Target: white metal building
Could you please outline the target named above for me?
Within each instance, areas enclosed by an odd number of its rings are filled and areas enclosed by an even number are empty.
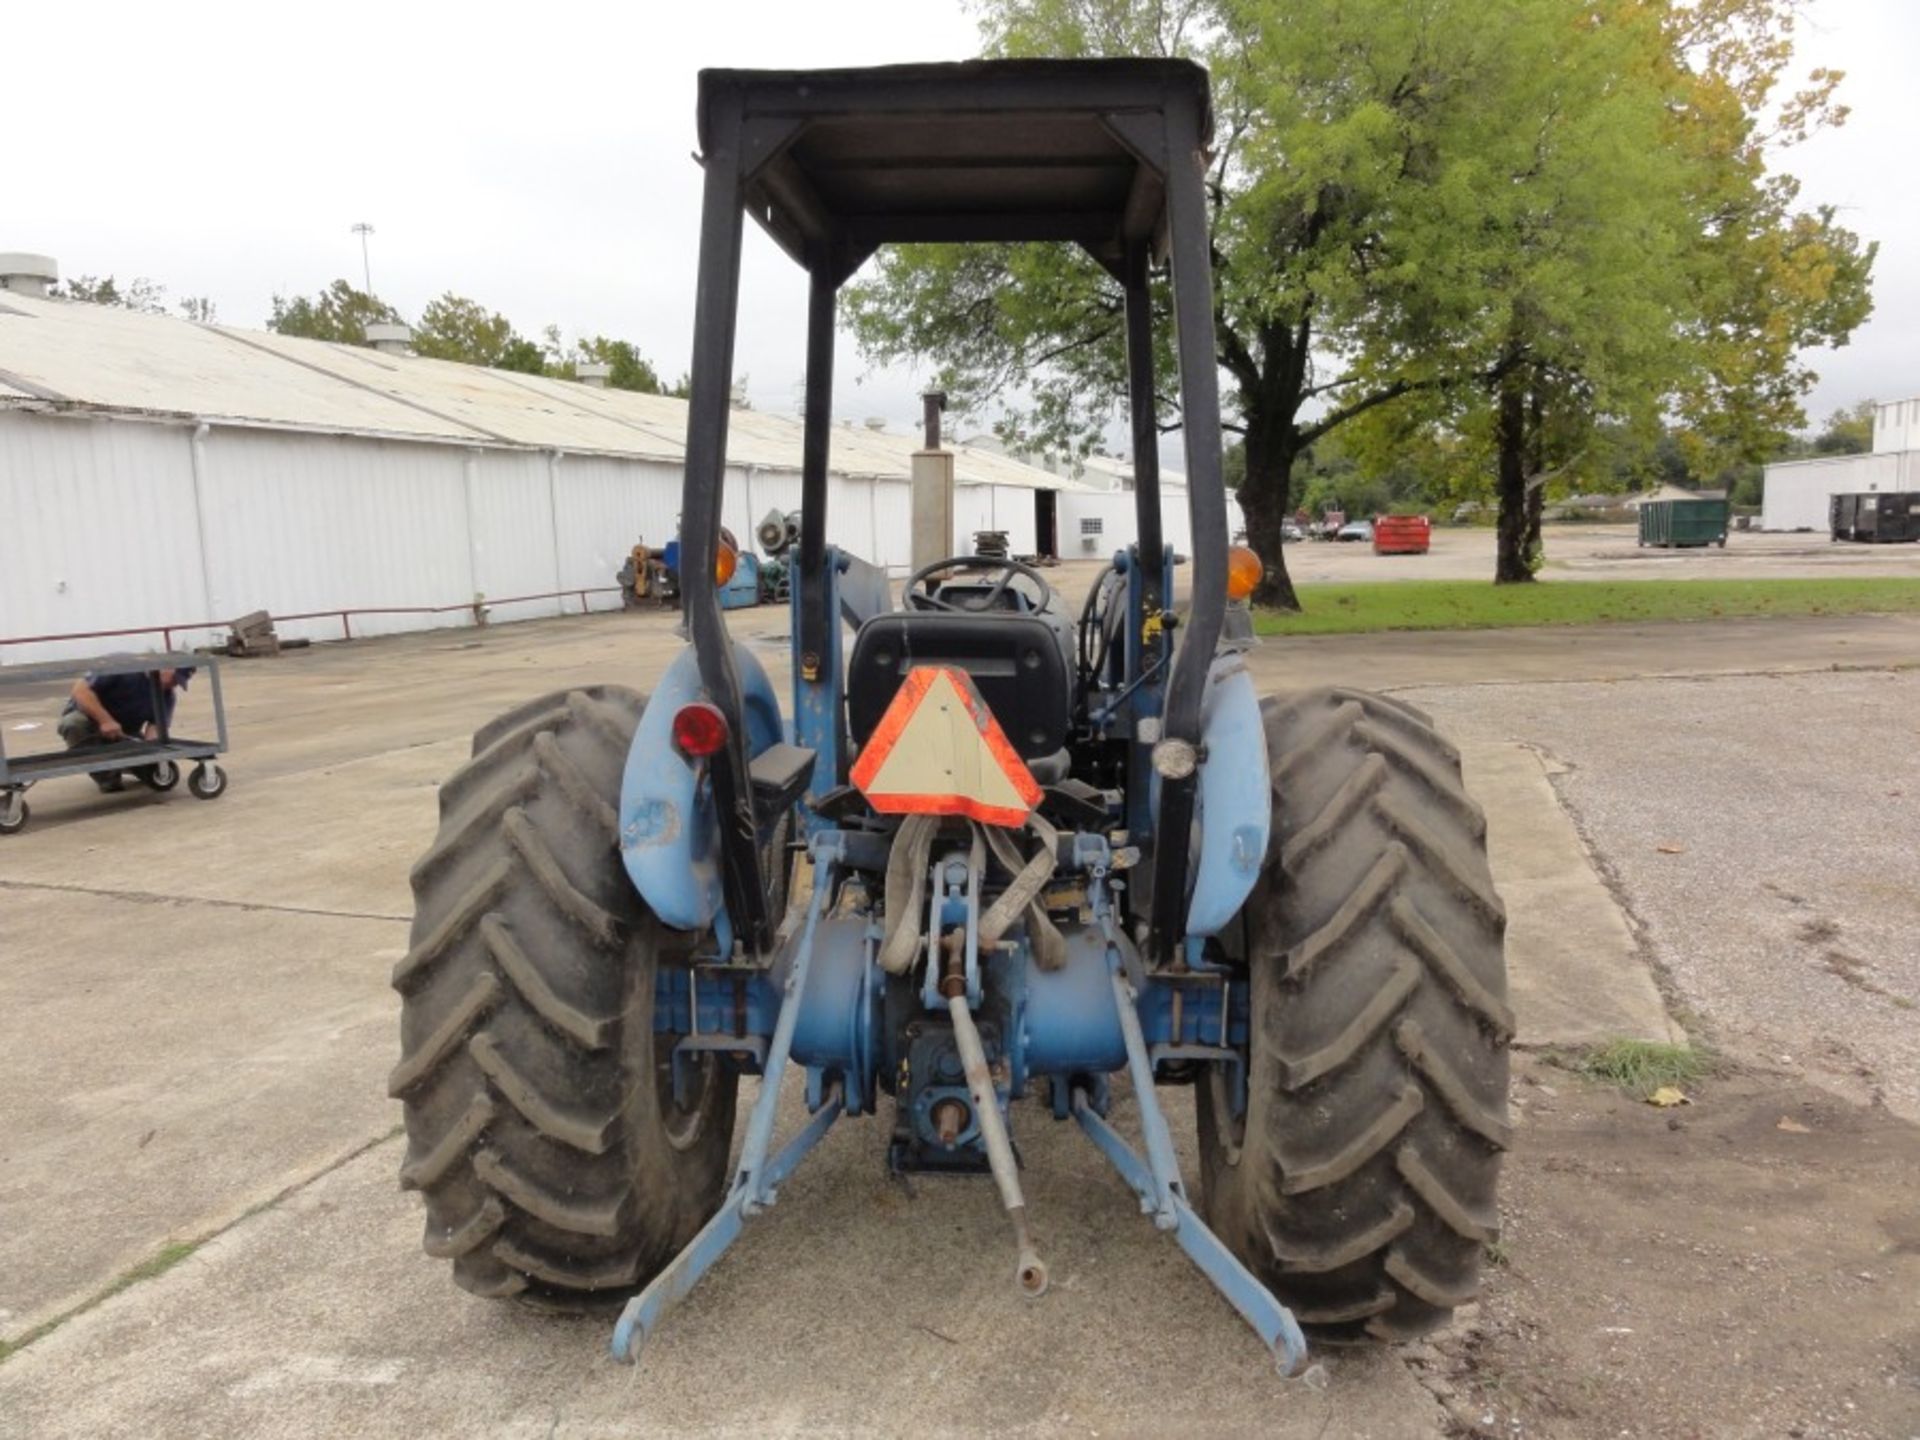
[[[354,616],[355,635],[467,624],[477,597],[495,622],[618,605],[618,596],[578,594],[608,585],[636,539],[662,545],[676,532],[687,407],[679,400],[0,290],[0,639],[174,625],[176,644],[205,643],[232,617],[270,610],[283,637],[339,638],[339,618],[279,619],[310,612],[390,608],[399,613]],[[837,425],[832,435],[830,537],[838,546],[898,569],[909,562],[911,438]],[[1016,553],[1034,553],[1055,492],[1075,485],[1004,456],[957,449],[956,550],[979,528],[1009,529]],[[797,419],[736,410],[730,423],[725,522],[744,540],[768,509],[798,507],[801,427]],[[156,633],[0,646],[0,664],[160,645]]]
[[[1135,542],[1134,471],[1130,460],[1095,453],[1064,463],[1055,456],[1016,456],[1067,482],[1057,498],[1057,556],[1062,559],[1107,557]],[[1164,539],[1180,554],[1191,554],[1191,530],[1185,475],[1163,469],[1160,475],[1162,522]],[[997,437],[985,434],[966,442],[971,450],[1005,456],[1011,453]],[[1229,540],[1244,530],[1244,519],[1237,498],[1228,494]]]
[[[1761,529],[1828,531],[1830,498],[1835,494],[1920,491],[1920,398],[1879,404],[1875,412],[1872,453],[1818,458],[1767,465],[1764,472]]]

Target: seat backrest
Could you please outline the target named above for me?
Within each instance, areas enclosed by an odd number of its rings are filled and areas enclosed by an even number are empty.
[[[968,674],[1016,751],[1025,759],[1052,756],[1066,745],[1070,725],[1071,681],[1062,645],[1052,626],[1038,615],[999,611],[982,614],[896,611],[871,617],[857,632],[848,672],[848,721],[854,743],[864,745],[914,665],[949,665]]]

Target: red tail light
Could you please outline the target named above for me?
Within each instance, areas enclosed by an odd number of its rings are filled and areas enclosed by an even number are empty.
[[[726,747],[729,737],[729,730],[722,712],[709,702],[693,702],[683,707],[675,714],[672,724],[672,736],[675,746],[689,758],[708,758]]]

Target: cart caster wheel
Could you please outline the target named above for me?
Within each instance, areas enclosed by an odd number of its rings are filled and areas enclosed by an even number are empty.
[[[30,808],[22,794],[18,792],[10,792],[0,799],[0,835],[12,835],[24,829],[30,817]]]
[[[227,777],[220,765],[203,763],[196,766],[188,779],[188,789],[196,799],[211,800],[224,793],[227,785]]]
[[[140,780],[148,787],[157,792],[166,792],[176,787],[180,779],[179,767],[173,761],[161,761],[138,772]]]

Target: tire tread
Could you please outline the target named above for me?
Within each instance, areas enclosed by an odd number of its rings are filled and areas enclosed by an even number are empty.
[[[1245,910],[1242,950],[1251,973],[1254,1041],[1245,1134],[1229,1145],[1215,1087],[1197,1086],[1206,1213],[1224,1239],[1322,1341],[1393,1340],[1429,1333],[1476,1294],[1484,1247],[1498,1237],[1497,1173],[1512,1133],[1507,1117],[1507,1046],[1515,1032],[1502,952],[1506,915],[1487,866],[1485,815],[1464,788],[1459,754],[1412,705],[1348,687],[1331,687],[1263,701],[1275,810],[1267,866]]]
[[[668,939],[627,880],[617,847],[616,796],[644,698],[618,687],[600,686],[540,697],[477,731],[471,758],[440,790],[440,832],[411,872],[416,902],[412,944],[391,977],[402,998],[402,1055],[389,1077],[389,1091],[404,1102],[408,1145],[399,1180],[426,1200],[425,1252],[451,1263],[456,1283],[477,1294],[568,1301],[631,1288],[653,1274],[696,1233],[721,1198],[732,1129],[734,1080],[716,1070],[711,1115],[685,1149],[668,1138],[652,1055],[652,975]]]

